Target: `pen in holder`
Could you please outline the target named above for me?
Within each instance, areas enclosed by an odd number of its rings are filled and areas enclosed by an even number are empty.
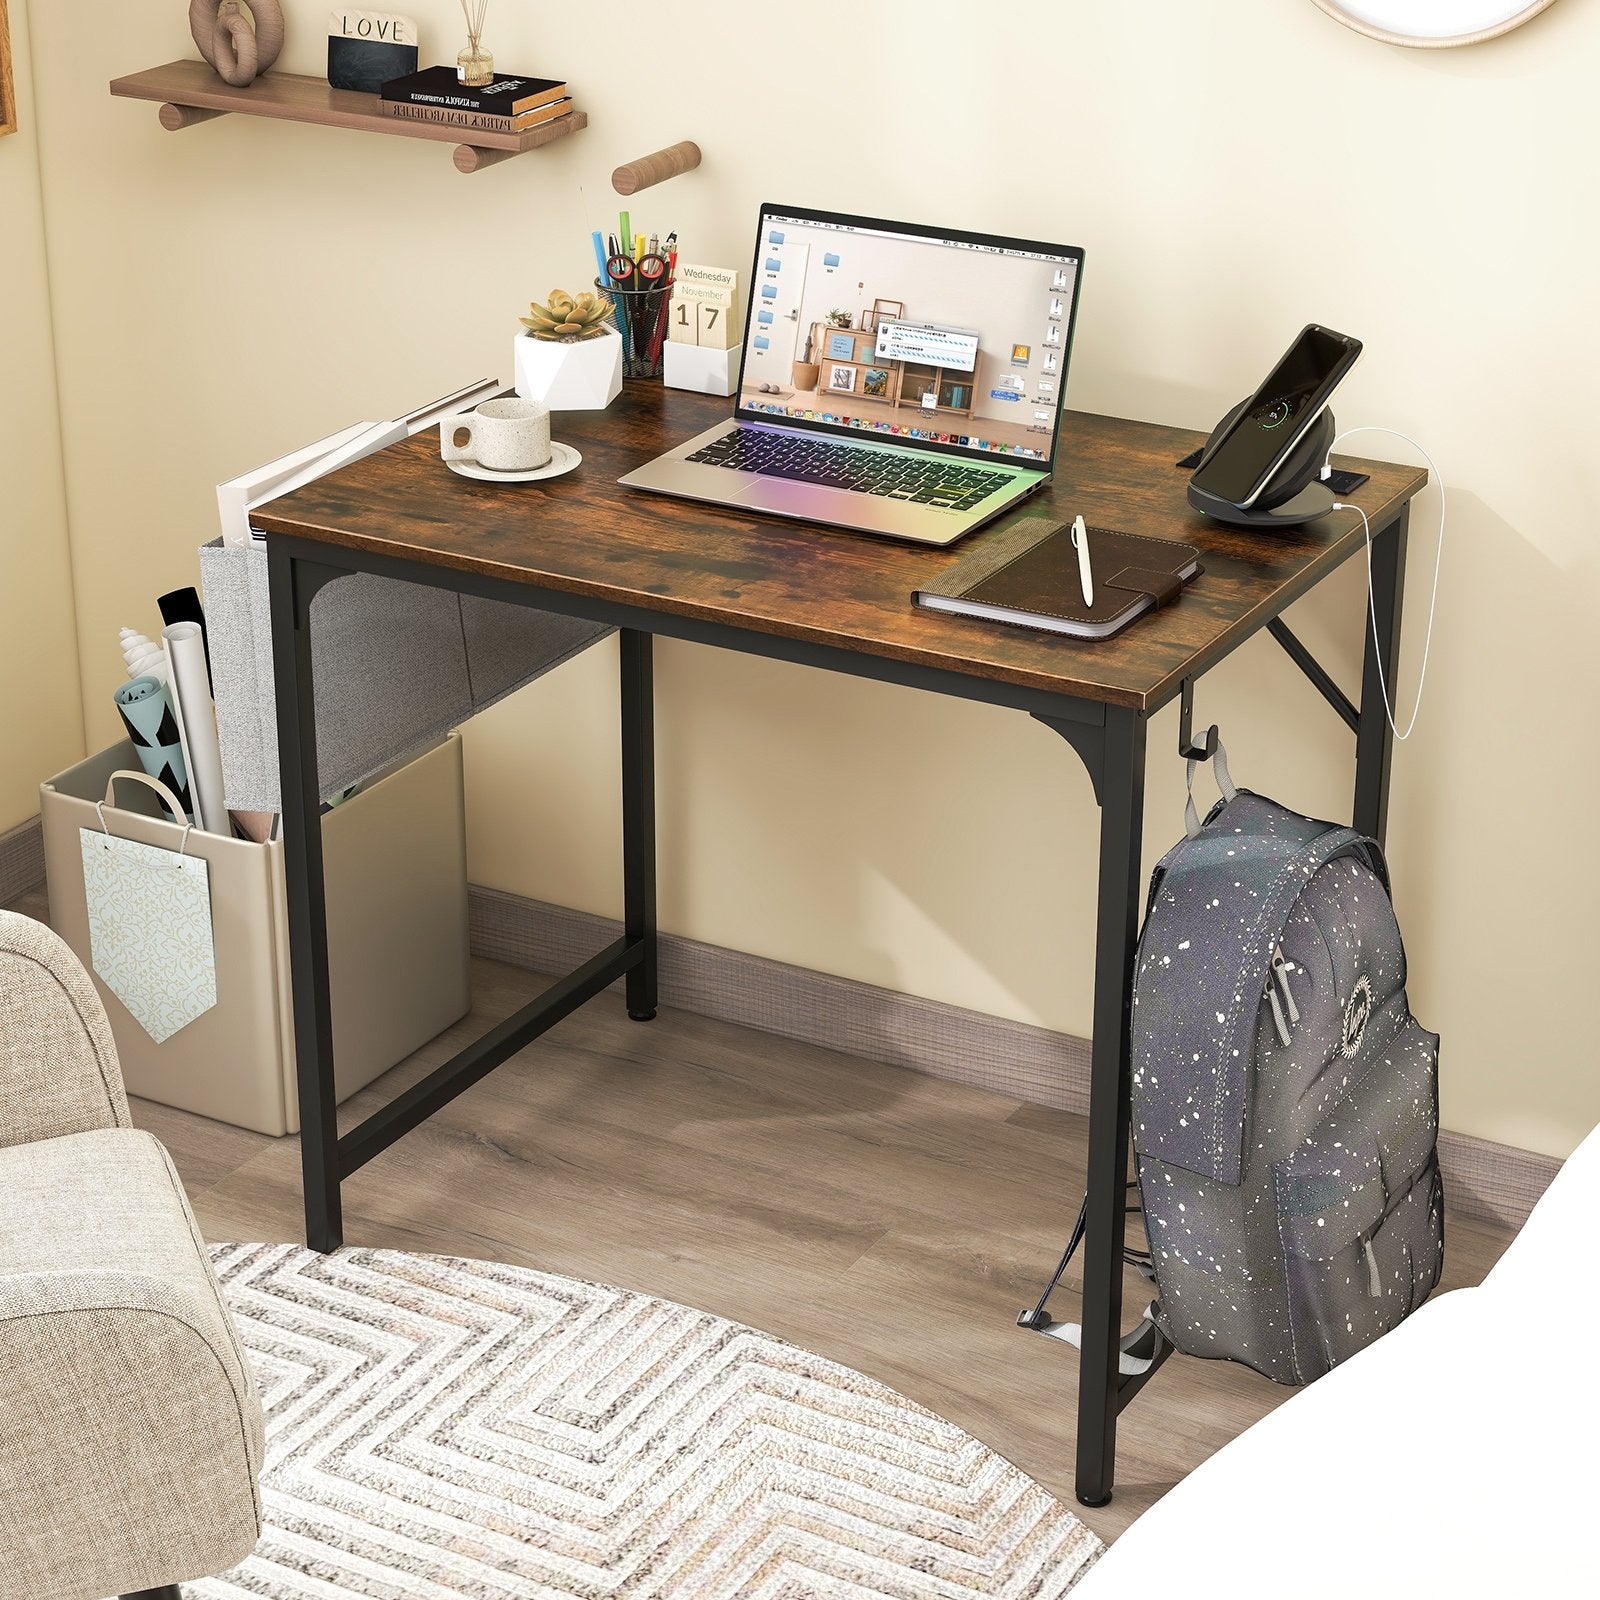
[[[624,375],[629,378],[654,378],[660,375],[667,332],[667,319],[673,280],[667,271],[648,278],[638,269],[620,278],[612,267],[612,280],[595,279],[596,290],[607,298],[613,309],[613,319],[623,342]]]

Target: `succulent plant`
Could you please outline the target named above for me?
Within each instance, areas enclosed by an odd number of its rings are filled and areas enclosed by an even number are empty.
[[[553,289],[547,296],[547,304],[530,303],[530,314],[519,319],[533,337],[545,340],[569,342],[594,337],[605,331],[605,323],[612,313],[612,306],[607,299],[584,290],[575,297],[561,289]]]
[[[854,321],[854,313],[840,308],[834,308],[827,313],[827,320],[833,325],[842,329],[851,329]]]

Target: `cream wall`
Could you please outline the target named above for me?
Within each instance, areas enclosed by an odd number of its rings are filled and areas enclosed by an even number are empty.
[[[77,760],[84,751],[68,544],[27,9],[14,0],[9,8],[19,132],[0,139],[0,441],[0,686],[0,833],[37,813],[39,781]]]
[[[192,578],[217,479],[352,418],[390,412],[488,369],[504,372],[521,303],[591,271],[588,234],[615,210],[611,166],[683,136],[703,145],[703,169],[635,199],[640,226],[679,231],[689,257],[745,265],[761,198],[1059,237],[1087,249],[1085,287],[1067,399],[1076,407],[1205,427],[1248,388],[1310,317],[1360,335],[1368,353],[1339,396],[1339,420],[1390,423],[1428,442],[1450,486],[1450,538],[1425,716],[1396,757],[1391,842],[1417,1012],[1443,1032],[1443,1115],[1451,1128],[1562,1155],[1600,1115],[1585,1003],[1592,989],[1597,558],[1591,380],[1597,364],[1588,168],[1600,117],[1596,8],[1566,0],[1509,38],[1464,52],[1398,51],[1345,31],[1305,0],[1164,1],[1093,7],[1027,0],[977,15],[968,3],[628,6],[580,50],[541,8],[500,0],[486,36],[503,67],[571,73],[592,125],[581,135],[470,178],[454,172],[446,147],[229,118],[169,136],[148,106],[110,100],[95,84],[191,51],[181,4],[105,7],[87,30],[78,8],[34,3],[42,143],[89,739],[110,739],[115,629],[161,588]],[[669,643],[658,652],[662,925],[691,936],[1071,1031],[1088,1031],[1092,863],[1097,821],[1087,780],[1069,750],[1022,717]],[[613,914],[619,910],[612,658],[596,653],[477,722],[469,736],[473,878],[505,889]],[[1221,721],[1240,780],[1312,812],[1348,814],[1350,739],[1263,637],[1203,684],[1199,713]],[[1297,609],[1291,620],[1348,687],[1357,682],[1364,583],[1352,568]],[[883,52],[859,117],[774,112],[820,89],[813,44]],[[1169,711],[1152,728],[1148,861],[1179,832],[1182,782]],[[1412,700],[1438,504],[1430,490],[1416,517],[1403,704]],[[290,0],[288,70],[319,71],[326,4]],[[448,0],[410,0],[437,57],[453,56],[460,20]]]

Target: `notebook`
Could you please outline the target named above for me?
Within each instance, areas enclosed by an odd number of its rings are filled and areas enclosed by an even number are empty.
[[[1112,636],[1144,612],[1177,600],[1184,585],[1202,573],[1196,546],[1092,526],[1087,529],[1094,574],[1094,606],[1083,604],[1078,558],[1068,523],[1030,516],[984,539],[980,548],[945,571],[937,581],[913,592],[912,602],[927,609],[1094,639]]]
[[[1011,508],[1046,484],[1055,466],[1083,254],[1077,247],[767,204],[760,211],[734,415],[620,479],[629,487],[920,543],[946,546]]]

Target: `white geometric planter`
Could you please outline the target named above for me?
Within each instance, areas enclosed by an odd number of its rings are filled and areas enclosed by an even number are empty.
[[[519,397],[544,403],[552,410],[604,409],[621,391],[623,366],[621,337],[614,329],[607,329],[598,337],[570,342],[543,340],[524,334],[514,337],[515,386]]]

